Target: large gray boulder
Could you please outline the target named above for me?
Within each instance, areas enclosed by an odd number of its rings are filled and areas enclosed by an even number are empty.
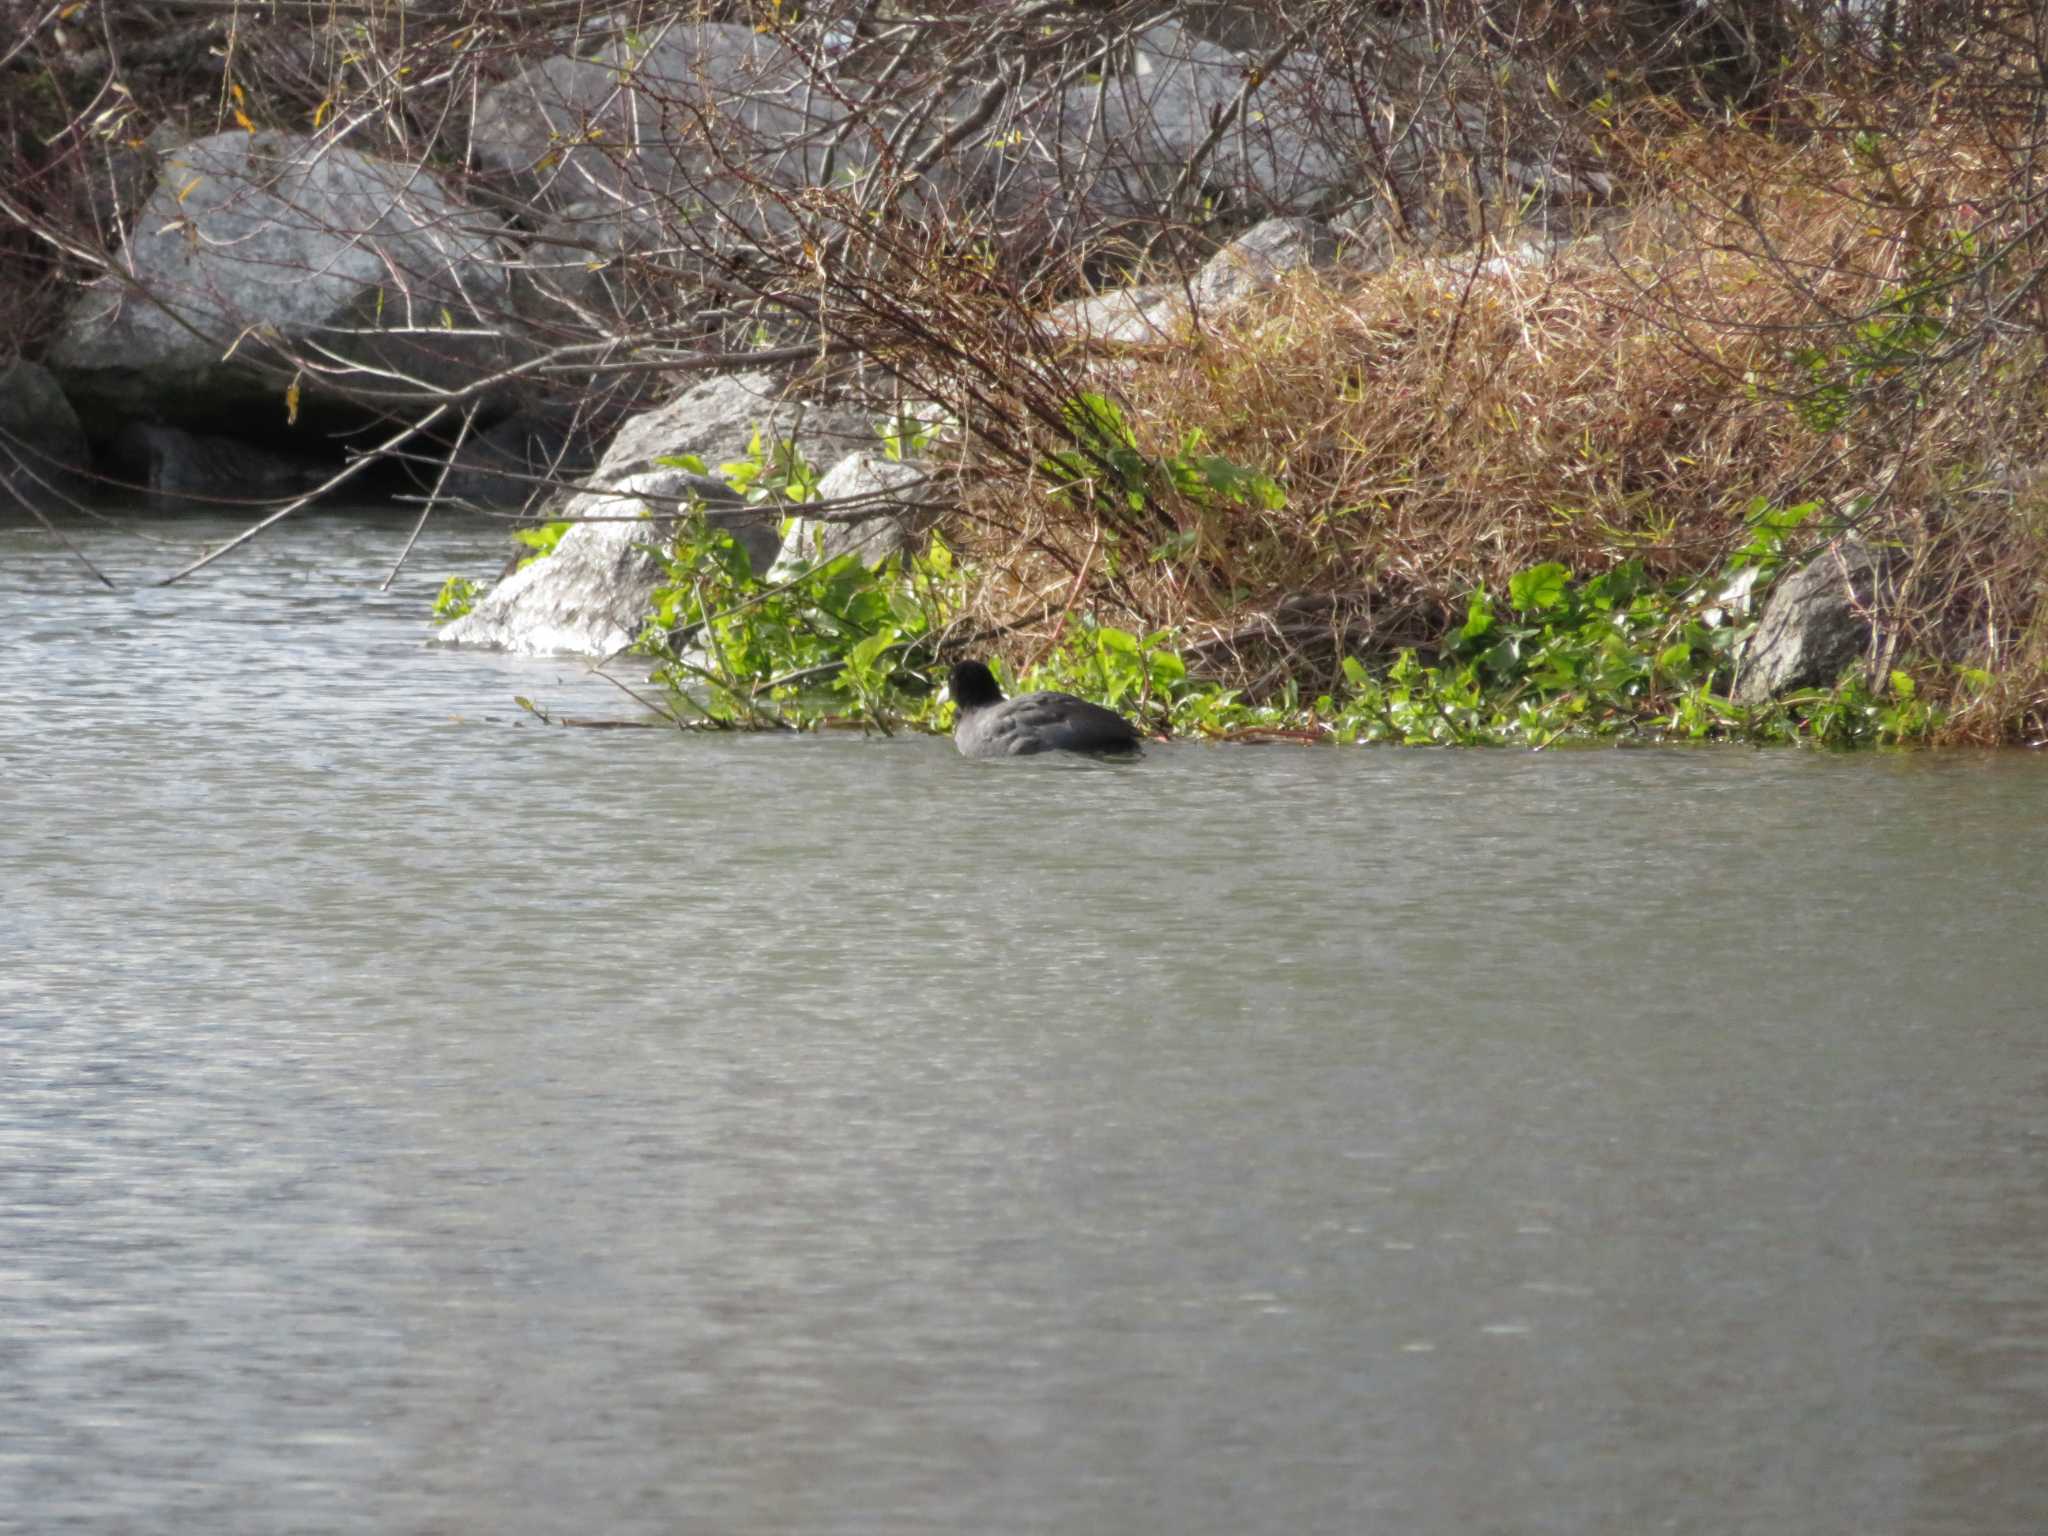
[[[19,502],[47,510],[82,492],[90,466],[86,437],[75,411],[52,375],[38,364],[19,359],[0,364],[0,511],[12,512]]]
[[[654,210],[671,231],[687,229],[692,245],[717,249],[788,225],[768,189],[794,190],[850,174],[862,164],[862,138],[838,133],[848,114],[838,98],[819,86],[806,62],[774,38],[742,25],[681,20],[608,43],[592,59],[558,54],[487,93],[473,115],[472,142],[481,167],[508,190],[548,210],[576,212],[579,224],[601,244],[628,244],[642,237],[633,226]],[[621,226],[615,233],[600,228],[608,208]]]
[[[590,437],[575,421],[527,411],[468,434],[446,462],[446,473],[432,463],[420,466],[416,475],[423,487],[436,488],[441,497],[480,508],[515,510],[531,506],[551,495],[562,481],[580,479],[595,466]]]
[[[1056,334],[1078,341],[1100,343],[1157,343],[1174,341],[1184,336],[1188,312],[1183,289],[1161,284],[1111,289],[1060,303],[1046,312],[1045,321]]]
[[[768,579],[781,580],[804,568],[826,563],[850,552],[872,569],[893,555],[914,550],[935,519],[934,498],[927,472],[914,462],[888,459],[883,453],[862,451],[843,457],[817,484],[823,514],[791,517]]]
[[[543,335],[558,329],[567,337],[613,327],[619,320],[650,312],[658,315],[669,298],[669,281],[645,273],[643,264],[653,259],[670,264],[670,258],[653,256],[663,244],[659,218],[650,207],[622,207],[610,200],[585,198],[542,218],[534,234],[525,242],[513,271],[514,305],[521,318]]]
[[[1344,140],[1357,137],[1360,114],[1356,102],[1337,91],[1313,56],[1303,53],[1260,81],[1212,145],[1211,135],[1246,83],[1245,57],[1166,20],[1137,35],[1121,65],[1018,113],[997,112],[986,129],[932,180],[936,196],[987,202],[1002,222],[1062,249],[1086,249],[1108,236],[1149,232],[1163,214],[1186,215],[1207,203],[1271,214],[1312,213],[1355,196],[1357,171]],[[980,95],[970,91],[951,116],[971,112]],[[1199,154],[1201,164],[1184,180],[1184,169]]]
[[[1244,53],[1264,51],[1275,45],[1284,33],[1284,24],[1269,4],[1248,4],[1235,0],[1183,0],[1178,9],[1185,25],[1208,41]]]
[[[108,449],[117,478],[146,495],[159,510],[194,510],[223,503],[251,503],[293,496],[314,488],[324,476],[319,466],[307,458],[281,453],[236,438],[199,434],[149,423],[132,423],[115,436]]]
[[[1184,338],[1190,317],[1190,297],[1197,312],[1208,315],[1275,287],[1292,272],[1333,266],[1344,253],[1345,244],[1333,228],[1305,217],[1266,219],[1216,252],[1186,287],[1160,284],[1108,290],[1057,305],[1046,313],[1047,324],[1061,336],[1097,343],[1172,343]]]
[[[1136,37],[1129,67],[1096,86],[1073,87],[1061,107],[1061,130],[1068,148],[1085,154],[1103,170],[1091,194],[1097,207],[1147,213],[1158,207],[1246,84],[1246,59],[1169,21]],[[1307,211],[1348,188],[1357,180],[1356,168],[1330,135],[1357,121],[1357,106],[1321,84],[1315,59],[1305,54],[1258,84],[1202,164],[1191,186],[1241,196],[1252,206],[1279,212]]]
[[[1743,655],[1734,696],[1742,703],[1759,703],[1800,687],[1832,687],[1847,667],[1869,653],[1875,636],[1875,604],[1883,571],[1882,559],[1865,542],[1847,535],[1821,549],[1804,566],[1778,581]]]
[[[466,615],[437,632],[442,643],[491,647],[528,655],[573,654],[608,657],[626,649],[638,637],[664,574],[663,554],[673,536],[676,514],[700,505],[711,518],[725,515],[743,503],[722,481],[681,471],[656,471],[621,477],[609,493],[576,497],[572,515],[585,519],[565,534],[553,553],[520,567],[495,585]]]
[[[1332,227],[1307,217],[1267,219],[1229,243],[1206,263],[1191,286],[1191,295],[1198,312],[1219,310],[1276,287],[1292,273],[1328,267],[1339,258],[1340,238]]]
[[[614,655],[637,639],[665,573],[662,552],[671,547],[678,518],[696,509],[734,535],[757,570],[767,570],[781,546],[779,510],[749,505],[715,474],[722,463],[747,459],[757,432],[765,443],[789,441],[811,462],[840,455],[854,442],[874,437],[865,415],[844,409],[810,407],[780,400],[778,378],[764,371],[704,379],[663,406],[625,422],[592,478],[600,488],[571,497],[558,515],[577,522],[548,557],[523,567],[497,584],[469,613],[437,633],[442,643],[489,646],[524,654]],[[700,459],[714,476],[659,461],[688,455]]]
[[[654,468],[661,458],[695,454],[715,473],[722,463],[747,459],[754,436],[797,444],[809,463],[833,463],[849,452],[878,440],[867,412],[785,399],[783,378],[771,370],[759,369],[703,378],[667,403],[629,418],[616,432],[603,458],[597,479]]]
[[[305,372],[300,384],[309,409],[329,391],[371,386],[386,399],[471,383],[500,369],[510,356],[502,323],[508,284],[497,232],[422,170],[300,136],[237,131],[196,140],[164,156],[158,181],[121,255],[125,274],[97,281],[69,310],[47,359],[91,431],[108,431],[120,420],[140,416],[201,430],[287,431],[286,390],[296,371],[282,351],[314,353],[327,371]]]

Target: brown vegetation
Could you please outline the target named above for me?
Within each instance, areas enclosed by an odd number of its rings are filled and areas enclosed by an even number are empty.
[[[2048,92],[2048,19],[2022,3],[1844,7],[1815,0],[1646,0],[1602,6],[1270,0],[1207,9],[1261,71],[1316,59],[1310,99],[1345,144],[1393,262],[1384,272],[1301,275],[1241,309],[1199,316],[1169,342],[1107,350],[1078,345],[1045,320],[1047,304],[1092,282],[1182,273],[1263,211],[1250,193],[1191,173],[1162,188],[1156,211],[1077,247],[1056,239],[1058,210],[928,196],[933,166],[1012,120],[1033,89],[1101,74],[1162,6],[1053,0],[918,5],[837,0],[799,9],[765,2],[700,8],[748,20],[808,58],[876,168],[856,185],[792,188],[754,173],[744,143],[703,124],[734,184],[775,214],[745,249],[715,248],[677,198],[642,188],[660,230],[639,249],[603,252],[618,307],[558,319],[558,388],[595,389],[586,359],[608,346],[636,360],[603,383],[746,360],[747,336],[812,357],[809,386],[942,404],[963,430],[949,445],[965,529],[989,576],[981,616],[1028,656],[1083,610],[1144,630],[1172,629],[1214,674],[1242,684],[1326,680],[1338,656],[1433,644],[1473,590],[1548,558],[1586,574],[1627,558],[1675,581],[1719,570],[1755,506],[1819,503],[1813,540],[1851,529],[1889,551],[1877,666],[1918,670],[1958,740],[2033,739],[2048,729],[2048,515],[2042,495],[2048,198],[2041,162]],[[34,335],[56,275],[84,276],[114,248],[105,193],[117,154],[169,119],[195,131],[246,119],[347,132],[355,146],[464,171],[462,103],[536,56],[587,11],[571,4],[268,7],[102,3],[38,11],[0,76],[15,162],[1,252],[16,335]],[[1047,456],[1077,449],[1071,403],[1093,392],[1111,399],[1156,470],[1133,498],[1126,471],[1095,465],[1111,494],[1051,493]],[[1235,505],[1176,489],[1162,466],[1189,446],[1285,483],[1285,506]],[[140,62],[111,91],[125,39]],[[614,13],[650,26],[673,8]]]

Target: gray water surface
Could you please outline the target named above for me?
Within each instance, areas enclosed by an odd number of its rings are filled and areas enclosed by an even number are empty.
[[[126,588],[110,595],[35,529],[0,527],[0,1530],[276,1533],[1382,1533],[2037,1533],[2048,1526],[2048,766],[2034,757],[1646,751],[1522,753],[1170,747],[1129,768],[965,764],[942,742],[546,729],[512,695],[582,715],[634,712],[579,665],[426,649],[424,613],[441,576],[499,558],[482,525],[434,526],[388,595],[402,524],[327,517],[289,523],[184,586],[130,586],[181,561],[111,530],[71,529]]]

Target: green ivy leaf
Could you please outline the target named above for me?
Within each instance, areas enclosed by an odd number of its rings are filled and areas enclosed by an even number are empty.
[[[1563,604],[1569,591],[1569,569],[1562,564],[1554,561],[1541,563],[1513,576],[1510,585],[1510,602],[1517,610],[1525,612],[1550,610]]]

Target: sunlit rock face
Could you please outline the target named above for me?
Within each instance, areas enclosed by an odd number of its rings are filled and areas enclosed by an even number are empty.
[[[1882,574],[1882,561],[1865,543],[1852,537],[1840,539],[1823,548],[1800,569],[1778,581],[1742,659],[1736,695],[1741,702],[1758,703],[1797,687],[1834,685],[1845,668],[1869,650],[1874,632],[1873,602]]]
[[[485,94],[474,115],[472,143],[483,173],[512,195],[557,215],[573,213],[584,235],[600,244],[643,242],[648,223],[662,226],[662,244],[703,253],[787,230],[791,222],[777,197],[798,189],[847,183],[866,166],[867,135],[839,132],[848,114],[839,97],[816,81],[810,64],[774,38],[740,25],[680,21],[608,42],[591,57],[558,54]]]
[[[873,429],[864,413],[782,400],[777,375],[756,371],[709,378],[622,425],[592,478],[595,488],[569,498],[557,516],[585,520],[566,534],[552,553],[506,576],[465,616],[438,632],[443,643],[483,645],[525,654],[611,655],[630,645],[639,633],[665,572],[660,553],[671,541],[678,516],[695,510],[733,534],[757,571],[767,571],[782,546],[779,510],[748,505],[715,472],[721,464],[747,458],[758,432],[763,441],[788,440],[812,463],[836,460],[857,443],[874,441]],[[659,461],[694,455],[715,473],[709,475]]]
[[[387,406],[492,377],[509,362],[512,344],[504,331],[508,252],[492,222],[466,207],[425,171],[286,133],[237,131],[196,140],[163,156],[156,185],[120,255],[125,279],[102,278],[72,304],[47,360],[95,437],[125,416],[140,415],[201,431],[270,436],[286,433],[292,416],[351,390],[370,390]],[[303,370],[286,354],[312,360]]]
[[[933,489],[924,469],[915,463],[890,459],[880,453],[858,452],[843,458],[817,482],[819,502],[832,510],[831,520],[801,516],[792,518],[769,576],[778,580],[805,567],[825,563],[846,554],[857,554],[868,567],[878,566],[891,555],[913,550],[935,517]]]

